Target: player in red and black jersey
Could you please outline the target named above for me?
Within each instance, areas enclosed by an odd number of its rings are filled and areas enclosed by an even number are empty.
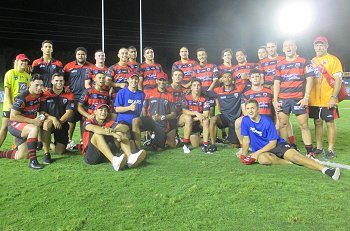
[[[145,47],[143,50],[144,58],[145,58],[145,62],[140,65],[140,71],[141,77],[139,83],[139,90],[146,89],[152,89],[157,87],[157,85],[156,80],[159,73],[163,72],[162,67],[160,64],[154,62],[154,52],[153,48],[149,47]]]
[[[259,61],[263,60],[263,59],[268,57],[268,53],[267,52],[266,46],[260,46],[258,49],[257,53]]]
[[[63,66],[61,61],[57,60],[52,57],[53,49],[53,42],[50,40],[44,40],[42,43],[41,52],[42,50],[42,57],[33,61],[32,66],[32,74],[39,74],[42,76],[44,83],[43,91],[47,90],[46,89],[51,87],[51,78],[53,74],[62,72]]]
[[[135,140],[136,145],[139,149],[141,145],[141,131],[154,131],[155,135],[155,142],[153,145],[156,151],[161,151],[164,149],[166,141],[170,147],[176,147],[175,138],[175,129],[171,129],[170,125],[170,121],[176,118],[175,107],[173,96],[166,89],[168,78],[166,73],[162,72],[157,75],[157,88],[152,89],[146,92],[143,108],[142,112],[143,116],[138,118],[134,118],[133,121],[132,128]]]
[[[145,150],[141,150],[136,153],[132,154],[128,136],[127,135],[128,130],[123,130],[128,127],[117,128],[117,123],[113,120],[109,120],[109,106],[106,104],[98,104],[94,113],[94,117],[86,120],[83,125],[84,126],[83,143],[83,148],[82,152],[85,162],[92,165],[102,163],[108,161],[112,163],[113,168],[117,171],[121,170],[127,164],[129,168],[137,167],[142,162],[146,156]],[[119,157],[114,155],[113,153],[117,153],[117,148],[120,147],[123,152]]]
[[[183,72],[183,76],[184,75],[181,83],[184,88],[189,88],[191,84],[191,81],[193,77],[193,68],[199,64],[194,60],[190,60],[189,57],[189,52],[187,47],[182,47],[180,50],[179,54],[181,59],[172,64],[172,71],[176,70],[180,70]]]
[[[77,105],[81,96],[85,89],[85,81],[87,74],[89,70],[93,65],[86,61],[87,55],[87,50],[83,47],[78,47],[75,51],[76,60],[68,63],[64,66],[65,85],[69,87],[70,91],[74,94],[75,107],[73,116],[70,117],[68,121],[69,125],[69,130],[68,134],[69,140],[69,147],[75,146],[75,142],[72,139],[75,127],[75,123],[81,120],[81,114],[77,110]]]
[[[97,50],[94,55],[95,61],[95,65],[92,65],[87,73],[87,75],[85,79],[85,88],[87,89],[93,87],[95,84],[95,77],[97,73],[102,72],[107,73],[108,68],[109,67],[105,66],[105,54],[103,50]],[[106,90],[108,90],[108,88],[106,85]]]
[[[137,50],[134,46],[130,46],[128,47],[129,59],[127,64],[131,67],[131,68],[133,72],[139,73],[140,63],[137,62]]]
[[[10,114],[10,118],[8,126],[8,129],[11,135],[15,136],[16,149],[9,151],[0,151],[0,157],[3,158],[15,159],[16,160],[30,158],[29,167],[35,169],[42,169],[43,167],[37,160],[36,151],[40,129],[45,119],[44,115],[40,116],[36,116],[39,110],[40,104],[40,96],[42,92],[43,81],[40,75],[36,74],[31,77],[29,88],[24,92],[18,95],[15,99]]]
[[[50,148],[51,140],[51,133],[55,134],[54,135],[55,153],[60,154],[64,153],[66,151],[66,147],[68,143],[68,132],[69,126],[67,121],[70,116],[72,116],[74,108],[74,97],[73,93],[65,91],[64,86],[64,78],[63,73],[55,73],[52,77],[51,84],[52,82],[52,88],[43,93],[41,97],[40,109],[41,113],[47,117],[43,124],[42,137],[44,154],[43,163],[48,164],[52,163],[51,156],[49,152]]]
[[[236,85],[240,84],[244,84],[245,85],[249,84],[249,73],[252,69],[257,68],[257,64],[255,63],[251,63],[247,62],[247,56],[245,51],[243,50],[237,50],[235,54],[236,58],[238,64],[232,67],[232,72],[234,80]]]
[[[182,106],[182,110],[183,114],[179,117],[178,126],[180,127],[184,127],[184,135],[183,144],[184,142],[183,150],[185,154],[190,153],[189,144],[190,140],[193,147],[198,147],[200,142],[200,138],[199,133],[203,130],[203,144],[208,145],[209,119],[209,113],[210,105],[209,100],[205,97],[201,95],[201,82],[197,79],[193,79],[191,86],[191,93],[183,97]]]
[[[219,65],[218,68],[219,72],[219,76],[221,76],[224,72],[228,72],[232,71],[232,59],[233,53],[231,49],[230,48],[226,48],[221,51],[221,57],[223,60],[223,64]]]
[[[213,153],[217,150],[216,143],[216,132],[218,126],[220,129],[228,127],[228,141],[230,141],[233,147],[239,146],[239,142],[235,134],[235,130],[234,126],[235,124],[235,120],[240,117],[242,113],[241,106],[242,100],[242,96],[244,91],[247,87],[242,84],[235,85],[233,81],[233,77],[231,72],[226,72],[222,74],[221,80],[224,86],[220,86],[213,89],[213,86],[208,90],[207,95],[210,97],[218,98],[217,99],[219,103],[220,109],[221,114],[215,116],[210,118],[210,135],[211,145],[203,150],[205,152]]]
[[[314,76],[314,70],[310,61],[298,56],[297,52],[297,46],[295,40],[285,40],[283,43],[283,50],[285,54],[285,59],[279,62],[276,67],[276,75],[274,81],[274,98],[273,103],[278,116],[279,122],[280,135],[285,141],[288,137],[286,128],[289,121],[290,113],[296,114],[299,125],[301,129],[302,137],[308,156],[314,157],[310,130],[308,124],[308,103]]]

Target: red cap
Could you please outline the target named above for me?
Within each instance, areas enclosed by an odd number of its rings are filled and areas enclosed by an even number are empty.
[[[22,60],[20,61],[24,60],[27,60],[29,63],[30,60],[28,58],[25,54],[19,54],[16,56],[16,60]]]
[[[134,76],[139,77],[139,74],[136,72],[131,72],[127,75],[127,79],[133,77]]]
[[[240,156],[240,160],[243,164],[248,165],[250,165],[255,163],[256,159],[250,156],[242,155]]]
[[[328,40],[327,37],[323,36],[319,36],[314,39],[314,43],[320,42],[328,44]]]
[[[168,80],[168,76],[165,72],[161,72],[157,74],[157,79],[163,79]]]
[[[108,111],[109,109],[109,105],[108,105],[104,103],[100,103],[96,105],[95,110],[96,110],[104,106],[107,107]]]

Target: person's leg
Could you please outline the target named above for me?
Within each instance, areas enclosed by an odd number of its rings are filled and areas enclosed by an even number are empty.
[[[236,119],[235,124],[235,131],[238,139],[240,143],[241,144],[242,144],[243,138],[243,136],[241,134],[241,126],[242,118],[244,117],[240,117]]]
[[[295,145],[295,139],[293,131],[292,123],[291,122],[289,118],[289,121],[288,121],[286,129],[287,131],[288,140],[291,145]]]
[[[52,121],[47,119],[48,120],[45,120],[43,124],[42,135],[43,149],[44,153],[49,153],[50,149],[51,137],[51,132],[53,127],[53,123]]]
[[[216,144],[217,127],[218,124],[221,124],[221,120],[219,116],[214,116],[210,118],[209,129],[210,138],[211,144]],[[204,135],[203,136],[204,138]]]
[[[132,122],[132,130],[135,141],[135,144],[138,150],[139,149],[141,148],[141,132],[140,127],[142,126],[142,122],[140,117],[136,118],[134,118]]]
[[[199,133],[195,133],[195,134],[190,135],[190,140],[192,147],[196,148],[197,147],[200,145],[200,138]]]
[[[262,153],[257,159],[258,163],[264,165],[272,165],[285,164],[289,164],[289,161],[282,159],[271,153]]]
[[[177,122],[178,127],[184,127],[183,134],[184,139],[183,140],[184,144],[188,144],[190,140],[191,131],[192,131],[193,121],[191,116],[189,115],[182,114],[179,118],[178,124]]]
[[[109,147],[106,141],[104,136],[99,134],[93,134],[90,142],[112,163],[113,159],[114,156]]]
[[[3,143],[6,138],[8,130],[8,124],[9,118],[3,117],[2,119],[2,123],[0,133],[0,147],[1,147]]]
[[[167,133],[166,136],[166,144],[170,146],[168,147],[175,148],[176,146],[176,139],[175,141],[176,133],[176,129],[173,129]]]
[[[314,119],[315,130],[316,142],[316,148],[320,150],[324,149],[323,148],[323,120],[319,119]]]
[[[334,149],[336,138],[336,126],[334,122],[334,120],[330,121],[326,121],[327,128],[328,134],[328,150],[334,151]]]
[[[73,139],[73,136],[76,124],[75,122],[68,122],[69,124],[68,137],[70,141]]]
[[[319,163],[312,159],[302,155],[294,149],[288,149],[284,154],[284,159],[296,164],[304,166],[310,169],[317,170],[321,171],[325,167]]]
[[[299,126],[301,130],[302,138],[308,155],[312,153],[313,153],[313,148],[312,144],[311,133],[308,124],[308,114],[299,114],[298,116],[297,114],[297,119]]]
[[[284,140],[288,140],[287,124],[289,123],[289,116],[291,115],[287,114],[286,114],[282,112],[278,112],[277,117],[278,115],[279,125],[279,129],[280,137],[284,139]]]

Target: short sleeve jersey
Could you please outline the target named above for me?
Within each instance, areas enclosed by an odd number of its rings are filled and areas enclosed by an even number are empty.
[[[259,114],[261,115],[265,115],[272,116],[273,114],[273,103],[272,105],[273,98],[273,94],[271,89],[263,87],[261,90],[257,91],[250,89],[249,89],[243,93],[243,97],[244,101],[245,102],[250,99],[254,99],[258,102],[259,106]]]
[[[199,65],[196,61],[192,60],[189,60],[185,63],[184,63],[180,60],[173,63],[172,67],[172,71],[179,69],[183,71],[184,75],[182,82],[182,84],[186,84],[190,82],[192,80],[193,76],[193,70],[195,66]]]
[[[273,84],[273,81],[276,74],[276,67],[277,63],[286,58],[282,56],[277,56],[275,59],[265,58],[259,62],[259,68],[263,71],[264,75],[264,84],[270,86],[274,85]]]
[[[197,112],[202,113],[205,111],[209,111],[210,107],[210,103],[208,99],[206,97],[200,96],[196,99],[191,95],[193,94],[189,94],[185,96],[184,97],[184,98],[182,106],[183,108],[188,110]]]
[[[79,103],[81,103],[85,109],[89,114],[93,114],[97,105],[102,103],[105,104],[110,105],[110,99],[109,92],[104,90],[100,91],[99,91],[95,88],[89,88],[84,91],[79,100]]]
[[[235,83],[236,85],[241,84],[246,84],[250,81],[246,79],[242,79],[242,75],[245,74],[249,74],[251,70],[258,67],[256,63],[246,63],[242,65],[240,65],[238,64],[232,67],[232,74],[234,78]]]
[[[151,89],[156,87],[156,80],[158,73],[163,72],[162,67],[160,64],[156,63],[152,64],[142,63],[140,66],[140,73],[143,78],[143,89]]]
[[[40,94],[36,95],[31,95],[28,89],[27,91],[23,92],[16,97],[12,109],[17,111],[19,112],[25,117],[32,119],[36,118],[38,112],[40,107]]]
[[[198,79],[201,81],[202,85],[202,91],[206,91],[209,88],[213,81],[213,78],[218,78],[219,73],[218,70],[217,66],[214,64],[207,64],[203,66],[201,65],[199,65],[195,66],[193,72],[193,77]]]
[[[32,73],[34,74],[38,74],[43,78],[44,86],[48,88],[51,88],[51,83],[52,75],[56,73],[61,73],[63,68],[63,65],[61,61],[54,59],[53,59],[48,62],[45,61],[43,57],[42,56],[41,58],[34,60],[32,64]]]
[[[108,69],[108,68],[109,67],[105,66],[101,68],[97,67],[96,65],[92,65],[87,72],[87,74],[85,78],[85,80],[89,80],[91,81],[90,84],[91,87],[94,87],[95,83],[95,78],[96,74],[102,72],[106,74]]]
[[[62,91],[59,95],[55,93],[52,89],[48,89],[50,90],[44,92],[41,97],[40,110],[45,112],[59,119],[65,114],[67,110],[74,110],[74,95],[71,93]]]
[[[185,88],[181,86],[179,89],[174,89],[171,85],[167,87],[167,91],[173,95],[175,106],[176,114],[178,115],[182,114],[182,101],[184,93]]]

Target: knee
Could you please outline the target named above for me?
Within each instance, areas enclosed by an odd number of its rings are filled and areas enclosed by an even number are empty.
[[[271,163],[271,161],[269,157],[265,155],[260,155],[258,159],[259,164],[266,165],[270,165]]]
[[[132,131],[138,131],[141,123],[141,120],[138,116],[138,118],[134,118],[132,121]]]
[[[323,126],[323,121],[319,119],[318,119],[314,120],[314,122],[315,126],[320,127],[318,126]]]
[[[45,120],[45,122],[43,124],[43,129],[46,130],[50,130],[53,126],[53,122],[50,120]]]
[[[216,116],[212,117],[210,119],[210,126],[215,126],[217,123],[218,117]]]
[[[308,122],[301,122],[299,125],[299,127],[303,130],[308,130],[309,129]]]

